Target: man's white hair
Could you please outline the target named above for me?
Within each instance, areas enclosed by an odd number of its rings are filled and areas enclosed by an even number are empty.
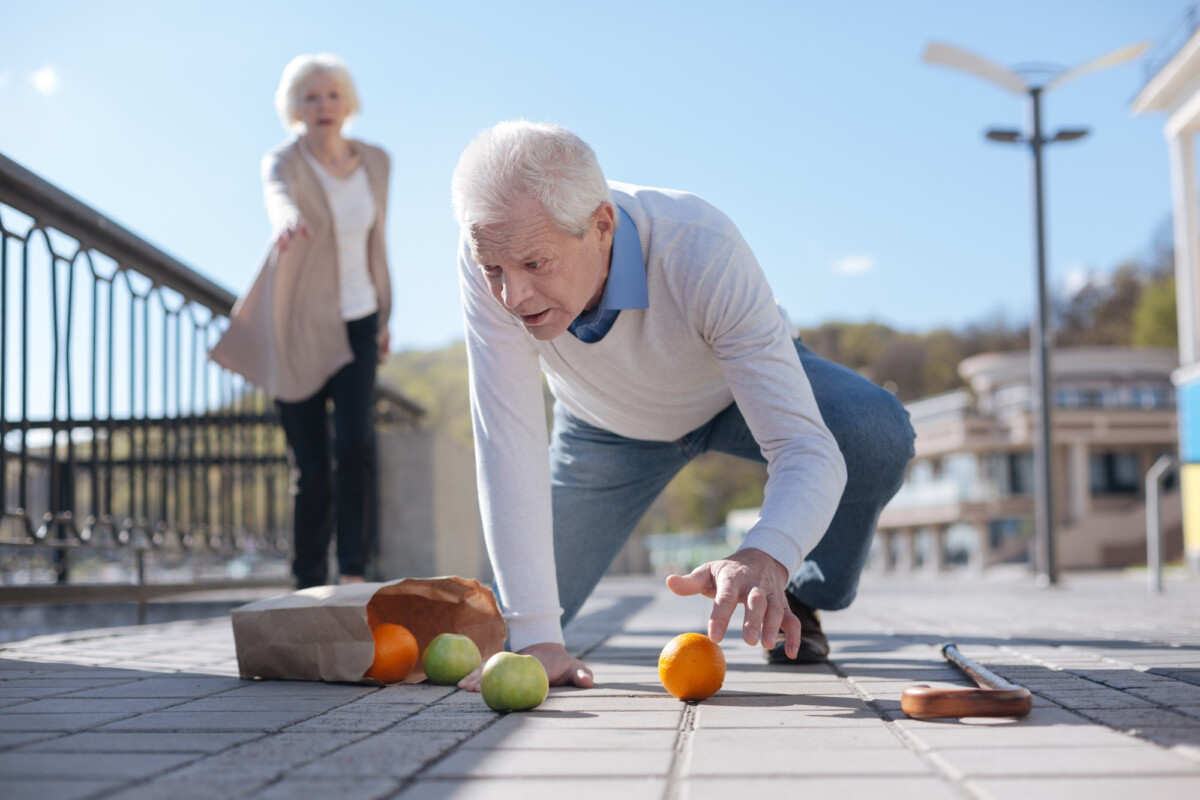
[[[570,130],[557,125],[516,120],[501,122],[477,135],[467,146],[460,157],[452,179],[452,202],[460,226],[469,232],[474,227],[510,220],[512,208],[525,198],[537,200],[562,231],[572,236],[583,236],[588,229],[593,214],[602,203],[612,203],[607,183],[592,148]]]
[[[306,81],[314,74],[321,73],[329,76],[338,84],[348,110],[347,123],[361,112],[361,104],[353,80],[343,60],[332,53],[304,54],[295,57],[285,67],[275,94],[275,105],[278,116],[286,128],[295,132],[304,132],[304,125],[298,118],[300,95]]]

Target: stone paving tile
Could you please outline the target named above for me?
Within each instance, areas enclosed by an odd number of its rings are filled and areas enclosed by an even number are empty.
[[[167,736],[157,733],[134,733],[109,731],[77,733],[33,742],[21,747],[18,752],[123,753],[214,753],[261,736],[259,732],[177,732]]]
[[[51,732],[6,732],[0,734],[0,750],[4,750],[27,745],[48,740],[55,738],[58,734]]]
[[[729,800],[735,798],[793,797],[801,787],[804,796],[842,800],[943,800],[961,800],[961,795],[950,785],[936,778],[892,776],[880,777],[816,777],[804,779],[801,785],[795,776],[771,778],[741,776],[734,778],[717,778],[708,776],[685,781],[682,785],[680,800]]]
[[[631,750],[599,750],[590,752],[585,750],[482,750],[458,749],[423,773],[429,777],[489,777],[568,777],[592,779],[597,778],[658,776],[665,777],[670,767],[670,761],[661,751]]]
[[[642,711],[628,711],[617,714],[601,714],[586,712],[552,712],[539,710],[503,715],[494,724],[499,730],[510,726],[558,728],[584,728],[594,730],[614,729],[623,730],[666,729],[677,730],[683,713],[682,708],[669,711],[646,710]]]
[[[542,750],[624,750],[632,749],[669,751],[674,749],[678,736],[678,731],[669,729],[650,729],[632,730],[618,729],[522,727],[519,722],[515,724],[506,726],[496,725],[466,740],[459,746],[463,749],[493,749],[504,750],[519,749]]]
[[[553,693],[538,707],[545,711],[579,711],[603,713],[614,712],[637,712],[659,710],[675,710],[680,702],[665,692],[660,685],[658,696],[595,696],[587,697],[573,696],[571,692]],[[477,702],[481,700],[476,694]]]
[[[380,800],[392,797],[400,786],[400,780],[375,777],[365,778],[341,776],[336,778],[320,778],[308,777],[301,779],[288,778],[265,786],[248,796],[254,800],[329,800],[333,798],[340,800]]]
[[[151,698],[172,697],[193,698],[223,692],[243,686],[246,682],[236,679],[201,676],[182,676],[178,677],[160,677],[138,680],[71,693],[71,697],[126,698]]]
[[[430,762],[451,750],[470,734],[463,732],[402,732],[388,731],[363,739],[288,772],[289,777],[382,776],[401,778],[413,775]]]
[[[987,800],[1061,800],[1068,797],[1078,797],[1090,800],[1180,800],[1195,796],[1197,789],[1196,778],[1165,776],[1119,776],[1093,777],[1065,776],[1052,778],[991,778],[967,781],[964,787],[975,796]]]
[[[420,707],[414,706],[407,709],[390,712],[366,709],[353,712],[344,712],[337,710],[301,720],[287,726],[286,730],[290,733],[302,733],[313,734],[331,732],[347,732],[371,733],[387,729],[413,714]],[[301,713],[300,717],[307,716]]]
[[[29,701],[18,709],[11,709],[19,713],[98,713],[135,714],[176,706],[186,701],[182,698],[78,698],[71,696],[60,696]]]
[[[348,701],[382,691],[377,687],[352,684],[334,684],[310,681],[268,680],[254,680],[252,681],[239,681],[237,686],[221,693],[221,697],[246,697],[302,696],[339,697]]]
[[[1191,728],[1196,726],[1196,719],[1168,709],[1152,707],[1150,708],[1120,709],[1081,709],[1079,713],[1094,721],[1119,730],[1137,729],[1144,726],[1163,727],[1176,727]]]
[[[59,732],[75,731],[91,728],[120,719],[126,715],[121,713],[33,714],[11,713],[0,714],[0,732],[30,732],[34,731]]]
[[[365,705],[412,704],[426,704],[436,702],[454,693],[462,691],[453,686],[440,686],[427,683],[420,684],[410,684],[386,687],[361,696],[345,705],[347,709]]]
[[[173,773],[120,789],[114,793],[104,795],[104,800],[213,800],[217,798],[232,800],[245,797],[271,782],[271,778],[263,776],[232,775],[184,772]]]
[[[723,752],[747,755],[776,751],[791,754],[801,750],[808,752],[855,749],[874,751],[878,749],[910,752],[899,737],[880,721],[872,726],[853,726],[793,727],[772,730],[752,729],[730,729],[699,727],[691,732],[689,748],[704,761],[721,761]],[[745,768],[746,758],[737,758],[738,762]],[[869,758],[874,758],[877,754],[873,752]]]
[[[1021,729],[1043,728],[1049,726],[1063,726],[1080,728],[1093,726],[1094,722],[1070,710],[1054,707],[1035,707],[1028,716],[1021,718],[993,718],[979,717],[960,720],[946,719],[936,719],[926,720],[909,718],[900,711],[890,712],[887,716],[891,724],[899,728],[917,731],[928,729],[940,730],[963,725],[986,727]]]
[[[224,695],[218,695],[180,702],[172,707],[173,712],[211,712],[215,711],[236,712],[304,712],[315,713],[345,706],[345,698],[327,697],[312,695],[285,695],[270,697],[231,697]]]
[[[740,776],[749,777],[771,777],[792,776],[805,782],[815,777],[848,777],[917,776],[934,774],[932,767],[919,756],[896,742],[891,749],[870,750],[869,754],[854,748],[834,748],[814,750],[802,746],[795,750],[787,742],[771,743],[764,750],[759,740],[760,748],[754,749],[743,745],[715,747],[696,747],[686,760],[683,778]]]
[[[394,725],[394,730],[407,732],[422,731],[459,731],[474,732],[495,723],[499,715],[489,710],[473,713],[462,711],[446,714],[434,707],[422,710],[413,715],[402,719]]]
[[[195,760],[196,755],[187,753],[110,753],[101,758],[95,758],[89,753],[40,752],[23,750],[0,753],[0,775],[29,779],[50,775],[60,779],[86,780],[95,779],[124,780],[142,778],[159,773]]]
[[[3,785],[3,800],[81,800],[92,797],[103,791],[119,786],[119,782],[90,779],[82,780],[44,779],[5,779]]]
[[[1151,708],[1156,705],[1147,700],[1122,691],[1094,685],[1086,687],[1081,687],[1077,689],[1039,688],[1033,690],[1037,695],[1053,701],[1057,704],[1076,709],[1128,709]]]
[[[519,778],[489,777],[485,779],[447,779],[427,778],[423,777],[396,796],[398,800],[492,800],[503,798],[528,798],[532,800],[544,798],[569,798],[573,800],[660,800],[665,796],[666,780],[656,777],[620,778],[590,777],[585,781],[556,778]],[[729,800],[740,795],[731,793],[722,799]]]
[[[976,720],[946,721],[943,726],[927,725],[920,728],[900,728],[917,747],[923,750],[936,750],[966,748],[1044,747],[1054,748],[1138,746],[1142,743],[1135,737],[1098,725],[984,725],[970,724]]]
[[[273,731],[309,716],[312,712],[256,712],[252,713],[230,712],[185,712],[168,710],[148,713],[114,722],[104,726],[99,730],[132,731]]]
[[[1173,681],[1167,685],[1160,684],[1147,687],[1133,687],[1129,689],[1129,693],[1157,704],[1173,707],[1185,705],[1200,705],[1200,686]]]
[[[1035,776],[1072,776],[1089,777],[1132,775],[1139,776],[1185,774],[1200,780],[1200,766],[1172,753],[1146,743],[1141,747],[1047,748],[1015,747],[1010,748],[948,749],[932,752],[929,757],[956,781],[986,777]]]

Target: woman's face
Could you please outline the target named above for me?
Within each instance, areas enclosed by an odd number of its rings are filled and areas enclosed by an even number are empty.
[[[308,135],[321,137],[340,134],[344,121],[350,112],[340,84],[329,75],[322,72],[316,72],[304,81],[301,87],[297,116],[299,121],[304,124]]]

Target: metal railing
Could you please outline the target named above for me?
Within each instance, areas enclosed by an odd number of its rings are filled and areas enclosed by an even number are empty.
[[[239,587],[259,581],[245,562],[274,564],[268,583],[282,582],[290,536],[289,480],[285,440],[275,418],[273,402],[260,390],[206,359],[236,299],[234,295],[40,177],[0,154],[0,585],[0,602],[65,597],[75,555],[81,552],[132,554],[137,586],[146,587],[148,566],[165,574],[184,557],[207,565],[209,575],[227,576],[230,561],[240,560]],[[13,552],[47,552],[56,590],[11,587]],[[383,420],[412,424],[424,411],[400,394],[382,390]],[[175,591],[219,584],[176,577],[167,577]]]
[[[1163,572],[1164,552],[1163,533],[1161,519],[1161,496],[1165,482],[1172,475],[1179,465],[1178,459],[1171,455],[1163,455],[1151,466],[1145,477],[1146,537],[1148,576],[1148,589],[1151,594],[1161,594],[1163,590]]]

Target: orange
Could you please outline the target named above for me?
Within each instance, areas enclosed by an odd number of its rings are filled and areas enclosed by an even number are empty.
[[[720,647],[707,636],[697,633],[684,633],[674,638],[663,648],[659,660],[659,677],[665,689],[674,696],[682,700],[702,700],[715,694],[722,686],[726,671],[726,660]]]
[[[384,683],[395,683],[405,678],[417,664],[419,653],[418,645],[414,636],[408,629],[401,625],[390,623],[381,623],[373,629],[375,644],[375,655],[373,663],[364,676],[378,680]]]

